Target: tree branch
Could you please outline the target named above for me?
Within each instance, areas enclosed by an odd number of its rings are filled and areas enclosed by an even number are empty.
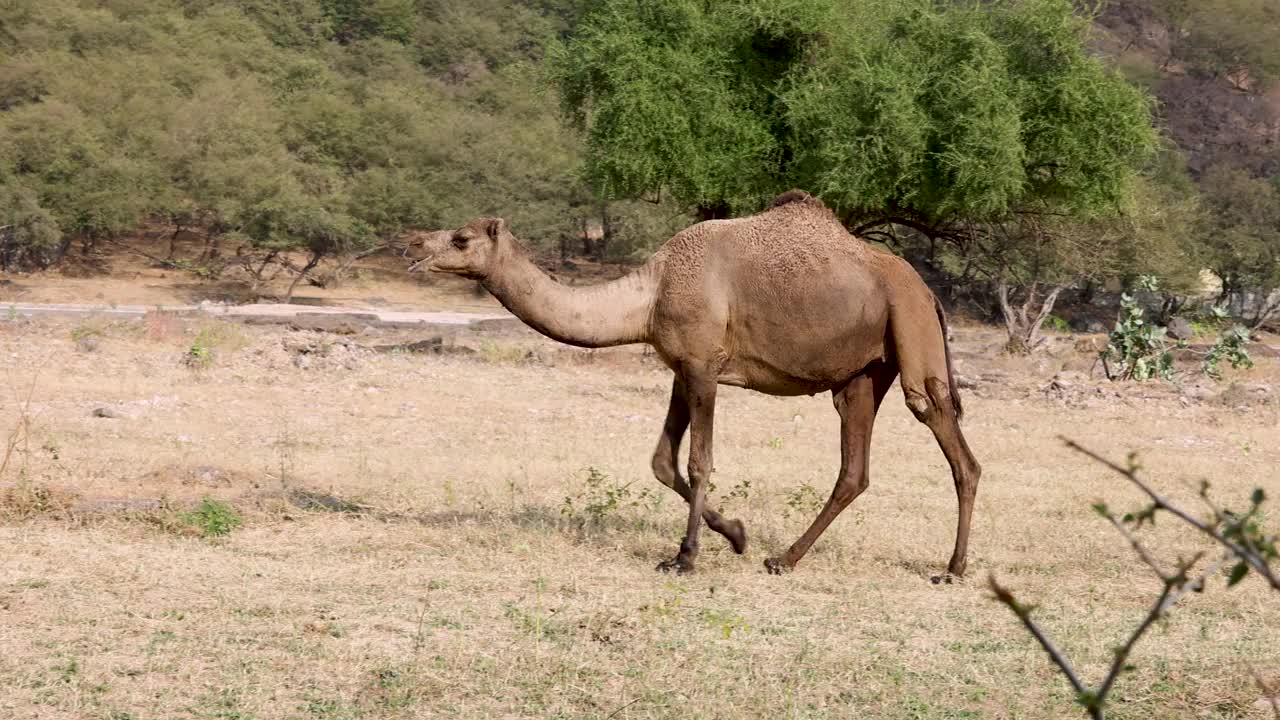
[[[1225,537],[1216,529],[1193,517],[1170,502],[1150,488],[1147,484],[1137,477],[1139,466],[1130,461],[1130,468],[1123,467],[1081,446],[1070,439],[1060,436],[1067,447],[1100,463],[1126,478],[1150,498],[1156,508],[1167,511],[1216,541],[1234,555],[1247,564],[1270,584],[1272,589],[1280,590],[1280,579],[1255,549],[1248,548]]]
[[[1011,609],[1018,617],[1047,653],[1054,664],[1058,666],[1078,694],[1085,695],[1088,691],[1067,659],[1030,617],[1031,608],[1018,602],[1009,590],[1000,585],[992,574],[988,580],[989,586],[997,600]]]

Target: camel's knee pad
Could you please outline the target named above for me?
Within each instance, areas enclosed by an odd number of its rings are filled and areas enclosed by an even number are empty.
[[[907,406],[918,420],[926,424],[939,417],[938,413],[949,407],[950,392],[946,383],[937,378],[930,377],[926,379],[924,392],[914,388],[905,389],[906,401]]]

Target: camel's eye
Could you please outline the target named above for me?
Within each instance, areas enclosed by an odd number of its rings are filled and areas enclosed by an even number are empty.
[[[455,235],[452,239],[452,243],[454,247],[460,250],[466,249],[470,240],[469,236],[461,236]]]

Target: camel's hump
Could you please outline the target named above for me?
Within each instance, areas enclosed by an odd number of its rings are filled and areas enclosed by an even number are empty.
[[[800,189],[791,189],[779,195],[772,200],[768,209],[776,208],[791,204],[802,204],[811,205],[819,207],[825,207],[821,200]]]

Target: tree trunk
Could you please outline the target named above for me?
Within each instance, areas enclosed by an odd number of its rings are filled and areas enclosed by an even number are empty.
[[[601,235],[597,243],[597,262],[603,262],[607,258],[609,245],[612,238],[612,231],[608,207],[607,203],[602,203],[600,207]]]
[[[166,259],[171,262],[173,261],[176,253],[176,245],[178,237],[183,228],[182,222],[175,222],[175,228],[170,238],[168,254]]]
[[[1041,332],[1044,322],[1051,313],[1057,299],[1066,286],[1062,285],[1053,285],[1036,308],[1040,286],[1038,282],[1033,282],[1027,289],[1024,301],[1016,308],[1010,300],[1011,288],[1007,281],[1001,279],[997,284],[997,294],[1001,312],[1005,323],[1008,336],[1006,350],[1012,354],[1030,354],[1039,348],[1044,342]]]
[[[14,250],[14,241],[13,239],[16,234],[16,227],[12,225],[0,226],[0,271],[8,271]]]
[[[324,254],[322,251],[313,251],[313,252],[307,263],[297,274],[291,282],[287,290],[284,301],[286,304],[291,303],[294,291],[299,282],[313,269],[317,266]]]
[[[256,297],[264,279],[265,268],[274,260],[279,251],[272,250],[264,257],[262,261],[256,269],[253,268],[253,261],[251,257],[247,257],[244,262],[244,266],[249,272],[252,279],[250,288],[250,292]]]

